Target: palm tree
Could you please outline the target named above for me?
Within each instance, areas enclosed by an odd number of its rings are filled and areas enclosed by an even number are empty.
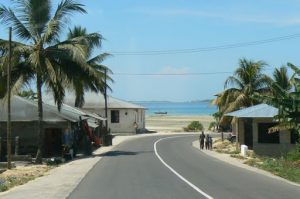
[[[19,92],[18,91],[18,96],[32,100],[35,100],[36,98],[36,94],[31,88],[27,90],[25,90],[25,89]]]
[[[289,86],[283,87],[287,84],[280,84],[280,82],[273,82],[272,86],[273,92],[274,90],[275,95],[262,95],[254,94],[254,98],[258,100],[269,104],[274,106],[278,108],[278,114],[275,118],[279,120],[279,125],[274,127],[274,131],[278,130],[278,128],[287,129],[295,129],[300,136],[300,78],[299,80],[300,73],[300,69],[296,66],[288,62],[288,66],[292,69],[294,73],[291,78],[289,82]]]
[[[262,70],[266,65],[266,63],[262,61],[255,62],[250,60],[244,59],[239,59],[239,66],[234,73],[234,75],[227,78],[224,85],[225,89],[224,91],[216,95],[216,98],[211,102],[219,108],[217,114],[220,116],[219,125],[226,128],[230,126],[231,118],[229,117],[223,117],[224,114],[233,111],[238,110],[242,108],[251,106],[256,104],[259,102],[251,96],[255,93],[263,94],[264,93],[270,92],[269,86],[272,80],[266,75],[262,74]]]
[[[287,67],[283,66],[278,69],[278,68],[275,69],[273,73],[273,81],[283,89],[287,91],[289,91],[291,88],[291,84],[290,79],[288,75]]]
[[[21,76],[17,76],[13,86],[18,90],[24,83],[34,79],[36,84],[36,88],[38,103],[38,117],[39,141],[37,154],[36,158],[37,162],[41,162],[43,142],[43,123],[42,88],[44,86],[53,91],[53,95],[59,109],[63,101],[65,93],[65,83],[74,81],[74,77],[78,77],[78,73],[83,78],[100,79],[99,75],[96,70],[85,62],[87,55],[87,46],[92,42],[96,45],[100,45],[102,37],[96,33],[59,42],[59,37],[70,16],[75,13],[86,13],[83,5],[76,2],[76,0],[62,0],[58,5],[52,17],[52,9],[51,0],[21,0],[15,1],[11,0],[13,8],[8,8],[4,6],[0,6],[0,21],[7,26],[12,26],[15,34],[24,43],[13,41],[13,55],[17,61],[13,68],[16,72],[22,74]],[[0,40],[1,49],[7,52],[8,41],[4,40]],[[33,73],[21,73],[21,65],[25,71]],[[27,78],[21,77],[22,75]],[[96,82],[99,84],[102,82]]]
[[[75,107],[82,107],[84,104],[84,95],[85,91],[91,91],[96,92],[100,91],[102,94],[104,91],[105,87],[110,88],[107,84],[106,86],[104,80],[105,74],[107,80],[112,82],[113,81],[111,77],[107,74],[112,74],[112,71],[106,66],[101,63],[111,54],[106,53],[102,53],[94,57],[91,57],[94,50],[96,46],[92,43],[88,46],[87,52],[87,56],[86,63],[95,69],[100,77],[101,77],[101,81],[100,79],[101,85],[96,83],[100,81],[89,78],[87,79],[79,78],[75,78],[76,81],[73,81],[70,86],[71,86],[71,90],[75,90],[75,101],[74,103]],[[67,34],[67,39],[71,39],[81,37],[88,35],[86,28],[84,28],[80,26],[76,26],[72,29],[69,29],[68,36]]]
[[[21,44],[16,42],[13,42],[12,47],[14,56],[12,56],[12,60],[11,81],[11,91],[13,94],[18,93],[21,87],[28,86],[30,86],[30,80],[34,78],[34,72],[32,68],[28,67],[24,61],[24,60],[28,59],[29,55],[21,48],[25,47]],[[7,96],[7,71],[6,67],[8,64],[8,48],[7,41],[3,40],[0,39],[0,50],[2,53],[0,56],[0,98],[6,98]]]
[[[251,97],[255,93],[264,93],[269,92],[269,86],[271,79],[266,75],[261,73],[266,64],[265,62],[261,61],[254,62],[254,61],[243,59],[239,59],[239,68],[235,71],[233,76],[228,77],[225,83],[224,87],[229,89],[225,90],[221,96],[221,100],[223,104],[223,112],[225,113],[240,109],[244,107],[248,107],[254,105],[259,102]],[[232,86],[229,88],[227,87]]]

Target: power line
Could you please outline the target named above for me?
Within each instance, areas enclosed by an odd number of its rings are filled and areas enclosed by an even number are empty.
[[[217,71],[215,72],[196,72],[178,73],[122,73],[116,72],[118,73],[114,73],[111,75],[124,76],[193,76],[210,75],[228,74],[234,74],[234,72],[232,71]],[[263,70],[273,70],[274,68],[272,67],[270,68],[266,68]]]
[[[231,74],[234,72],[207,72],[203,73],[113,73],[113,75],[124,76],[192,76],[205,75],[209,75],[226,74]]]
[[[198,48],[183,49],[167,50],[161,50],[141,51],[123,51],[110,52],[114,55],[154,55],[175,54],[183,54],[194,53],[211,51],[222,50],[237,48],[249,46],[259,45],[287,40],[295,39],[300,37],[300,32],[296,34],[288,35],[284,36],[271,38],[267,39],[254,41],[237,43],[234,44],[222,45],[208,47]]]

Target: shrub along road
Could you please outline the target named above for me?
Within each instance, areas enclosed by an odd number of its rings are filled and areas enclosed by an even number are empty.
[[[297,198],[300,194],[299,186],[295,186],[279,180],[231,165],[211,157],[194,148],[191,143],[198,137],[194,136],[179,137],[175,136],[171,138],[163,139],[157,142],[163,136],[150,136],[128,141],[121,144],[112,151],[101,155],[103,157],[87,175],[68,198],[95,198],[116,199],[121,198],[140,199],[169,198],[175,199],[190,198],[188,199],[211,198],[284,198]],[[156,142],[156,150],[153,148]]]

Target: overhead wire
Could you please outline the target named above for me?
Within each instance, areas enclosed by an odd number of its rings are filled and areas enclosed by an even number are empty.
[[[113,75],[122,76],[193,76],[210,75],[228,74],[232,74],[235,72],[231,71],[217,71],[215,72],[195,72],[177,73],[118,73],[120,72],[111,74]],[[273,70],[273,68],[265,68],[265,70]]]
[[[295,34],[278,37],[267,39],[249,42],[245,42],[233,44],[216,46],[212,47],[200,48],[182,49],[174,50],[162,50],[144,51],[112,52],[111,53],[115,55],[153,55],[168,54],[189,53],[193,53],[205,51],[222,50],[247,46],[254,45],[260,45],[262,44],[275,42],[279,41],[292,39],[299,38],[300,34],[298,33],[299,34]],[[114,73],[111,75],[126,76],[189,76],[208,75],[229,74],[233,74],[233,72],[225,71],[220,71],[216,72],[209,72],[181,73]],[[267,69],[265,70],[269,70],[271,69]]]
[[[232,74],[232,72],[205,72],[201,73],[195,72],[197,73],[113,73],[113,75],[130,76],[193,76],[204,75],[208,75],[225,74]]]
[[[259,45],[287,40],[295,39],[300,37],[300,33],[296,33],[298,34],[294,34],[278,37],[254,41],[244,42],[225,45],[221,45],[208,47],[196,48],[183,49],[165,50],[159,50],[139,51],[119,51],[111,52],[111,54],[116,55],[154,55],[175,54],[183,54],[194,53],[211,51],[222,50],[237,48],[249,46]]]

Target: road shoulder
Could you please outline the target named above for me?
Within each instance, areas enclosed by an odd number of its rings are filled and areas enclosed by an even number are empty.
[[[95,166],[97,162],[101,160],[100,154],[102,154],[110,151],[123,142],[139,138],[146,136],[159,135],[157,134],[141,134],[137,135],[121,136],[116,136],[113,140],[113,146],[106,147],[102,147],[93,152],[93,156],[88,157],[74,160],[68,163],[62,165],[49,171],[45,176],[37,178],[23,185],[15,187],[7,191],[0,194],[0,198],[3,199],[41,198],[53,199],[62,198],[67,198],[71,192],[72,192],[91,169]]]
[[[207,155],[222,161],[232,165],[238,167],[249,170],[250,171],[255,172],[259,174],[267,176],[287,183],[293,185],[300,187],[300,184],[295,183],[280,177],[275,175],[271,173],[255,167],[252,167],[243,163],[243,160],[237,159],[232,157],[231,158],[229,154],[219,153],[214,151],[208,150],[200,150],[200,148],[199,141],[197,140],[192,142],[192,146],[196,148]]]

